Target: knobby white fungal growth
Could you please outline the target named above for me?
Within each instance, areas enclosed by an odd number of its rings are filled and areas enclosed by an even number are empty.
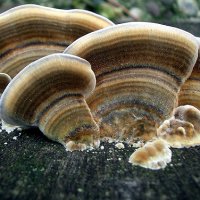
[[[174,116],[171,118],[167,120],[159,127],[158,132],[158,137],[160,137],[166,140],[170,145],[171,146],[176,148],[189,147],[193,146],[200,145],[200,110],[199,110],[193,106],[189,105],[184,105],[186,106],[181,106],[176,108],[174,112]]]
[[[171,162],[172,153],[167,142],[163,140],[159,139],[156,140],[151,142],[147,142],[143,147],[139,148],[130,156],[129,161],[130,163],[134,165],[138,165],[144,167],[144,168],[157,169],[165,168],[167,165],[167,164]]]

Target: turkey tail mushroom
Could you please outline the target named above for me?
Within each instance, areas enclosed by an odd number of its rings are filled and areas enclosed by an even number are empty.
[[[11,77],[8,75],[4,73],[0,73],[0,99],[1,97],[1,96],[7,86],[10,82],[11,81]],[[0,115],[0,120],[1,118],[1,113]]]
[[[189,77],[182,86],[179,92],[178,101],[179,106],[174,111],[174,116],[166,121],[159,127],[158,132],[158,136],[159,136],[167,140],[172,147],[188,147],[198,145],[200,144],[200,87],[200,38],[196,38],[199,44],[198,57],[192,72]]]
[[[36,60],[44,56],[54,53],[62,52],[67,46],[80,37],[88,33],[113,25],[113,23],[106,18],[88,11],[80,10],[63,10],[34,5],[29,5],[17,6],[5,12],[0,15],[0,72],[6,73],[13,77],[22,69],[27,65]]]
[[[96,89],[87,100],[89,106],[95,119],[99,125],[101,130],[101,137],[109,137],[122,140],[131,141],[135,138],[142,138],[149,139],[148,136],[156,135],[156,129],[163,121],[171,116],[173,110],[177,105],[177,94],[181,86],[190,74],[196,61],[198,52],[198,42],[194,36],[182,30],[175,28],[157,24],[140,22],[138,23],[127,23],[106,28],[89,34],[80,38],[70,45],[64,52],[79,56],[89,61],[96,76],[97,82]]]
[[[197,39],[199,43],[199,49],[197,61],[190,76],[186,81],[181,88],[180,92],[179,93],[179,105],[190,105],[194,106],[199,109],[200,109],[200,38],[197,38]]]
[[[95,122],[85,101],[85,98],[94,90],[96,81],[94,74],[89,63],[85,60],[76,56],[61,54],[53,54],[35,61],[26,67],[14,77],[2,95],[1,102],[1,115],[3,120],[8,124],[22,126],[36,126],[49,138],[64,144],[68,150],[83,150],[98,145],[98,138],[99,130]]]
[[[11,77],[8,75],[4,73],[0,73],[0,97],[1,95],[7,86],[10,82],[11,81]]]

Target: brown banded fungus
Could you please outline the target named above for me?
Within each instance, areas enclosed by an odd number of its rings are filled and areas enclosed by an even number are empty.
[[[89,63],[85,60],[76,56],[61,54],[53,54],[42,58],[30,64],[14,77],[2,95],[1,102],[1,114],[4,121],[12,125],[29,126],[36,126],[49,138],[65,145],[68,150],[85,149],[94,145],[98,145],[98,135],[99,131],[95,122],[85,101],[85,98],[94,90],[96,81],[94,74]]]
[[[140,145],[147,141],[151,140],[132,154],[129,160],[132,164],[154,169],[164,168],[171,160],[171,152],[169,148],[169,144],[174,147],[195,145],[200,144],[200,111],[194,107],[189,105],[176,108],[178,104],[178,92],[179,94],[179,105],[191,104],[199,108],[199,65],[198,52],[200,41],[189,33],[176,28],[152,23],[130,23],[115,25],[107,19],[91,12],[80,10],[71,10],[67,11],[33,5],[24,5],[12,9],[0,15],[0,73],[0,86],[3,93],[1,97],[0,112],[3,122],[14,126],[27,127],[37,127],[50,139],[59,142],[65,146],[67,150],[82,150],[99,146],[99,138],[118,142],[115,148],[124,149],[123,141],[136,145]],[[7,87],[10,77],[2,73],[7,73],[13,78]],[[184,83],[190,75],[188,81]],[[177,143],[173,143],[174,139]]]
[[[8,75],[4,73],[0,73],[0,97],[1,95],[7,86],[10,82],[11,81],[11,77]]]
[[[141,22],[137,23],[127,23],[106,28],[89,34],[80,38],[70,45],[64,52],[79,56],[89,61],[96,76],[97,82],[95,90],[89,98],[86,99],[95,120],[99,123],[101,137],[109,137],[130,142],[138,138],[148,140],[156,135],[156,130],[163,121],[171,116],[173,110],[177,105],[177,95],[180,88],[190,74],[197,59],[198,49],[198,42],[194,36],[180,29],[152,23],[146,23]]]
[[[25,5],[13,8],[1,14],[0,15],[0,71],[8,74],[13,77],[28,64],[44,56],[54,53],[64,52],[62,51],[74,41],[85,34],[113,25],[111,21],[101,16],[91,12],[82,10],[63,10],[34,5]]]
[[[0,98],[2,94],[5,89],[10,82],[11,81],[11,77],[8,75],[4,73],[0,73]],[[0,114],[0,118],[1,120],[1,116]]]
[[[197,39],[199,43],[199,47],[198,58],[192,72],[190,76],[186,81],[181,88],[180,92],[179,93],[179,105],[190,105],[194,106],[199,109],[200,109],[200,38],[197,38]]]

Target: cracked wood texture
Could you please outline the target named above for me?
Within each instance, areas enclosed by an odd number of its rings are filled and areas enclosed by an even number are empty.
[[[15,131],[9,134],[3,131],[0,134],[0,199],[35,200],[45,199],[52,200],[80,200],[84,199],[89,200],[101,200],[112,199],[116,200],[147,199],[153,200],[157,199],[161,200],[174,199],[199,199],[200,193],[200,147],[180,149],[173,149],[172,162],[163,170],[154,171],[131,165],[127,161],[134,150],[131,146],[120,150],[115,148],[113,144],[103,144],[104,150],[101,149],[88,152],[66,152],[62,145],[51,141],[44,137],[37,128],[23,131]],[[167,25],[177,26],[193,33],[198,37],[200,34],[200,23],[189,23],[169,24]]]

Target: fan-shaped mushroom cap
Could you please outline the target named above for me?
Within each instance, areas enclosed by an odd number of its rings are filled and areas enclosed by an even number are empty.
[[[6,87],[10,82],[11,81],[11,77],[8,75],[4,73],[0,73],[0,96],[2,94]]]
[[[78,38],[93,31],[101,29],[105,27],[113,25],[113,23],[106,18],[88,11],[80,10],[63,10],[34,5],[25,5],[13,8],[5,12],[0,15],[0,71],[8,74],[13,77],[23,68],[30,63],[42,57],[53,53],[62,52],[70,44]]]
[[[49,138],[60,142],[64,144],[68,142],[83,143],[83,145],[78,144],[77,148],[86,148],[85,144],[89,144],[93,143],[98,135],[98,128],[92,117],[84,98],[88,96],[95,89],[95,76],[89,63],[85,60],[75,56],[60,54],[52,54],[36,61],[24,68],[9,84],[2,95],[1,102],[1,111],[2,119],[6,122],[13,125],[30,126],[37,126]],[[75,149],[74,144],[72,149]]]
[[[158,136],[161,137],[166,140],[170,145],[170,146],[178,148],[184,147],[188,147],[198,145],[200,144],[200,110],[199,110],[193,106],[189,105],[184,105],[186,106],[181,106],[177,107],[174,111],[174,116],[170,119],[166,120],[159,128],[158,131]]]
[[[10,82],[11,81],[11,77],[8,75],[4,73],[0,73],[0,98],[2,94],[5,89]],[[1,120],[1,116],[0,114],[0,118]]]
[[[180,106],[183,105],[192,105],[199,109],[200,109],[200,38],[197,38],[197,39],[199,43],[199,48],[198,57],[196,63],[190,76],[183,85],[180,90],[178,100],[179,98],[179,102],[178,102]]]
[[[95,91],[87,100],[89,106],[96,120],[100,125],[102,135],[120,138],[128,138],[135,133],[139,131],[139,135],[146,134],[144,127],[153,124],[155,130],[158,125],[164,120],[170,117],[174,108],[177,104],[177,94],[181,86],[190,74],[197,58],[198,48],[198,42],[194,36],[186,32],[179,29],[162,25],[151,23],[127,23],[106,28],[89,34],[80,38],[70,45],[64,52],[79,56],[89,61],[96,76],[97,80],[97,85]],[[134,124],[139,120],[139,125],[136,129]]]
[[[169,145],[165,141],[161,139],[157,139],[157,140],[150,142],[146,143],[143,147],[139,148],[130,156],[129,161],[132,164],[141,166],[145,168],[156,169],[165,168],[167,164],[167,163],[171,162],[172,153],[170,149],[169,150]]]

